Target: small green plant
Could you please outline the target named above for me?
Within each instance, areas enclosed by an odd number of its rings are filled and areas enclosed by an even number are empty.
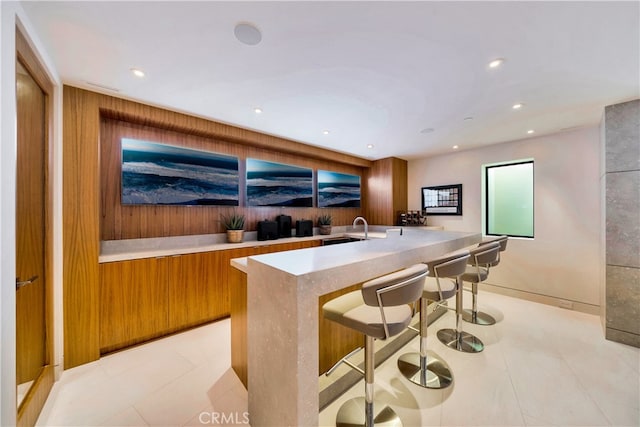
[[[229,214],[220,214],[222,225],[228,230],[244,230],[245,217],[244,215],[234,210]]]
[[[327,225],[331,225],[332,223],[332,216],[328,214],[325,214],[318,217],[318,223],[320,226]]]

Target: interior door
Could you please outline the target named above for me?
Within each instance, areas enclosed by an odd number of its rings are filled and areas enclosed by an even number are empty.
[[[17,133],[18,137],[17,150],[16,226],[16,339],[18,404],[40,373],[46,363],[45,294],[45,181],[46,125],[45,94],[21,63],[17,62],[16,70],[17,108]]]

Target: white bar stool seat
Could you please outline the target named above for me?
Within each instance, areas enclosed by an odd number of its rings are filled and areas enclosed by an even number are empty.
[[[426,262],[429,269],[429,275],[426,279],[420,303],[420,352],[407,353],[400,356],[397,363],[400,371],[409,381],[426,388],[440,389],[449,386],[453,381],[453,375],[447,363],[431,352],[427,350],[427,308],[430,301],[441,303],[455,295],[457,291],[457,278],[464,273],[470,256],[467,250],[448,254],[430,261]]]
[[[473,353],[481,352],[484,348],[483,342],[475,336],[462,330],[463,300],[463,282],[458,277],[457,281],[456,304],[456,329],[442,329],[437,332],[438,339],[444,344],[451,348],[462,352]],[[486,266],[496,260],[499,252],[500,246],[499,242],[493,242],[475,248],[469,251],[471,262],[476,266]]]
[[[508,240],[508,236],[500,236],[488,239],[478,244],[478,247],[496,242],[500,243],[500,249],[496,260],[485,267],[478,267],[474,265],[468,266],[467,270],[460,280],[472,283],[471,289],[472,297],[472,308],[463,310],[463,320],[467,322],[479,325],[492,325],[496,323],[495,318],[487,313],[479,311],[477,305],[478,284],[486,280],[489,273],[489,268],[497,266],[500,262],[500,253],[506,250]]]
[[[379,425],[400,427],[403,423],[392,409],[379,402],[374,404],[374,339],[386,339],[402,332],[411,323],[412,311],[409,305],[416,302],[421,296],[424,288],[424,281],[429,268],[423,264],[417,264],[402,270],[365,282],[360,291],[354,291],[334,299],[323,305],[323,314],[328,319],[365,334],[365,361],[363,370],[348,361],[345,357],[327,372],[327,376],[343,361],[363,374],[365,378],[365,397],[348,400],[339,409],[336,420],[336,427],[370,426]]]

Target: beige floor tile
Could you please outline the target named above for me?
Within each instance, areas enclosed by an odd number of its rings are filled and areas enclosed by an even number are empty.
[[[228,368],[215,363],[208,363],[201,365],[182,376],[167,384],[160,389],[136,403],[135,407],[149,425],[160,426],[165,424],[182,425],[190,419],[196,413],[212,403],[209,393],[210,389],[215,388],[218,381],[224,375]]]
[[[508,373],[503,370],[494,368],[490,366],[477,368],[471,365],[467,366],[459,370],[451,395],[442,403],[442,425],[459,426],[525,426],[524,421],[517,398]]]
[[[497,325],[485,327],[464,323],[463,328],[485,342],[485,350],[477,354],[462,353],[446,347],[435,337],[438,329],[455,327],[455,315],[449,312],[429,327],[428,347],[448,363],[454,374],[454,385],[444,390],[429,390],[414,385],[401,376],[397,369],[397,356],[408,351],[419,351],[418,340],[414,339],[403,349],[380,366],[375,373],[376,398],[384,401],[398,413],[406,426],[640,426],[640,349],[605,341],[599,317],[484,292],[479,296],[480,308],[496,317]],[[230,321],[224,320],[105,357],[98,361],[66,371],[55,385],[38,421],[38,426],[145,425],[167,426],[247,425],[248,394],[230,366]],[[349,398],[364,395],[364,382],[360,382],[319,413],[319,426],[333,426],[338,409]],[[465,294],[466,306],[471,299]]]
[[[146,426],[148,425],[138,412],[133,407],[129,407],[121,413],[106,420],[102,425],[112,427],[118,426],[127,427]]]

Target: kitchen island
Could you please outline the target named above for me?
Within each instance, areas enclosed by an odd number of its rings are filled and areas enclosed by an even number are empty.
[[[319,401],[318,396],[318,300],[320,296],[333,292],[479,242],[481,238],[480,233],[472,233],[404,228],[402,235],[394,233],[393,237],[366,240],[345,244],[254,256],[249,257],[245,266],[236,265],[247,272],[247,326],[249,411],[251,426],[314,426],[318,424]]]

